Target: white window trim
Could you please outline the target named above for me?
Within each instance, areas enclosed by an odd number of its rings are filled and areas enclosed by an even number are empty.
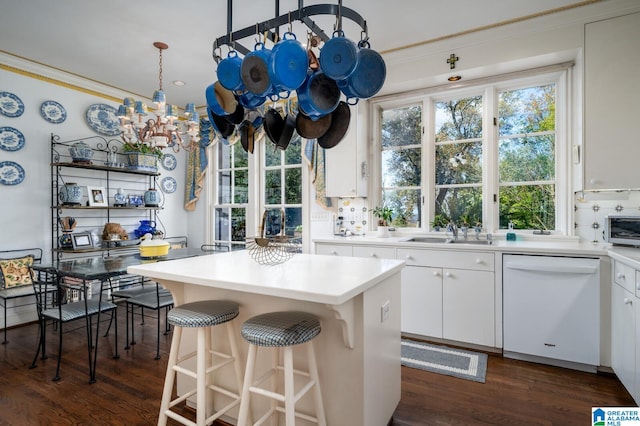
[[[446,86],[429,88],[409,94],[392,95],[371,100],[369,104],[372,127],[372,149],[370,155],[371,164],[369,190],[371,205],[380,205],[381,115],[383,110],[410,106],[411,105],[422,104],[422,170],[429,170],[435,163],[434,136],[430,130],[435,122],[434,101],[473,94],[482,94],[485,100],[483,104],[483,154],[493,164],[497,164],[498,154],[496,128],[493,124],[493,118],[498,116],[496,97],[498,92],[530,84],[556,83],[556,135],[555,153],[556,157],[555,183],[556,189],[556,230],[552,231],[552,235],[567,236],[573,235],[571,208],[573,204],[571,189],[572,183],[570,147],[573,146],[572,134],[569,129],[572,110],[571,97],[572,61],[538,69],[479,79],[468,83],[461,88],[450,89]],[[423,204],[422,231],[430,231],[427,220],[433,217],[435,207],[433,202],[435,183],[434,173],[422,173],[422,189]],[[492,194],[498,194],[499,180],[497,167],[493,170],[483,166],[483,206],[495,206]],[[484,207],[482,220],[486,231],[496,234],[505,234],[506,230],[499,230],[499,209],[495,207]],[[489,110],[486,105],[493,105],[493,110]]]

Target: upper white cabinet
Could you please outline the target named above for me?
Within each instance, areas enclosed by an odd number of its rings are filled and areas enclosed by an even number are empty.
[[[640,169],[637,164],[640,153],[640,135],[637,129],[637,122],[640,111],[638,100],[640,96],[640,50],[637,45],[640,38],[640,12],[591,23],[585,25],[585,43],[584,154],[584,189],[597,189],[640,188]]]
[[[342,141],[335,147],[325,150],[325,165],[326,197],[367,197],[367,164],[365,119],[358,117],[358,106],[351,106],[351,118],[348,131]]]

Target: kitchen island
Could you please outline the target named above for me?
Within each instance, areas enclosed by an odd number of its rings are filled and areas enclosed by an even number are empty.
[[[355,258],[301,254],[282,264],[273,266],[260,265],[252,260],[247,251],[232,252],[128,267],[128,272],[148,277],[159,282],[173,293],[175,305],[206,299],[225,299],[235,301],[241,305],[238,325],[254,315],[281,310],[300,310],[316,314],[321,320],[322,331],[314,342],[327,421],[328,425],[387,425],[400,399],[401,370],[400,363],[400,275],[405,261],[388,259]],[[195,333],[185,329],[181,353],[195,346]],[[178,394],[183,393],[189,386],[184,383],[187,378],[181,377],[178,383]],[[304,397],[301,401],[302,412],[313,405]],[[227,378],[221,374],[220,381],[224,384],[234,383],[230,374]],[[268,368],[270,360],[263,357],[258,368]],[[248,345],[242,340],[241,350],[244,362]],[[252,406],[262,412],[266,403]],[[216,408],[225,401],[216,401],[212,402]],[[228,420],[234,423],[235,409]],[[224,339],[215,339],[223,345]]]

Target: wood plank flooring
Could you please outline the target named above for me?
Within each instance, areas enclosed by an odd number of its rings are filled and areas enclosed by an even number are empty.
[[[171,336],[161,336],[161,360],[155,361],[155,319],[149,317],[144,326],[136,325],[137,344],[124,351],[124,316],[121,312],[119,324],[120,359],[113,360],[113,330],[109,337],[100,337],[96,384],[89,384],[85,334],[83,329],[70,332],[64,336],[63,358],[60,381],[53,383],[57,350],[57,338],[51,327],[48,333],[48,360],[38,360],[37,368],[29,369],[36,348],[37,326],[33,324],[9,330],[9,343],[0,347],[0,425],[151,425],[156,424]],[[402,398],[390,426],[426,425],[590,425],[591,406],[632,406],[634,402],[618,380],[612,375],[597,375],[502,358],[491,354],[485,384],[402,367]]]

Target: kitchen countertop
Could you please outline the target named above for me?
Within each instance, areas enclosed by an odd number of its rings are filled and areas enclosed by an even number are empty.
[[[616,246],[612,246],[608,251],[610,257],[613,259],[625,262],[637,269],[640,269],[640,248],[632,247]]]
[[[606,256],[613,245],[604,243],[596,243],[567,239],[555,239],[551,237],[547,240],[542,237],[531,240],[506,241],[502,239],[494,239],[491,245],[466,244],[461,241],[456,243],[432,243],[410,242],[405,240],[417,235],[408,235],[394,236],[384,238],[373,235],[357,236],[331,236],[313,239],[314,243],[387,246],[408,248],[423,248],[447,250],[499,251],[503,252],[544,254],[596,256]],[[438,237],[445,238],[444,234],[421,234],[420,236]],[[472,235],[469,240],[476,239]]]
[[[345,258],[305,254],[297,254],[283,264],[271,266],[261,265],[250,258],[248,251],[243,250],[151,264],[130,266],[127,272],[156,279],[173,280],[185,283],[264,295],[289,298],[303,301],[339,305],[364,292],[386,278],[400,271],[404,264],[402,260],[358,258]]]

